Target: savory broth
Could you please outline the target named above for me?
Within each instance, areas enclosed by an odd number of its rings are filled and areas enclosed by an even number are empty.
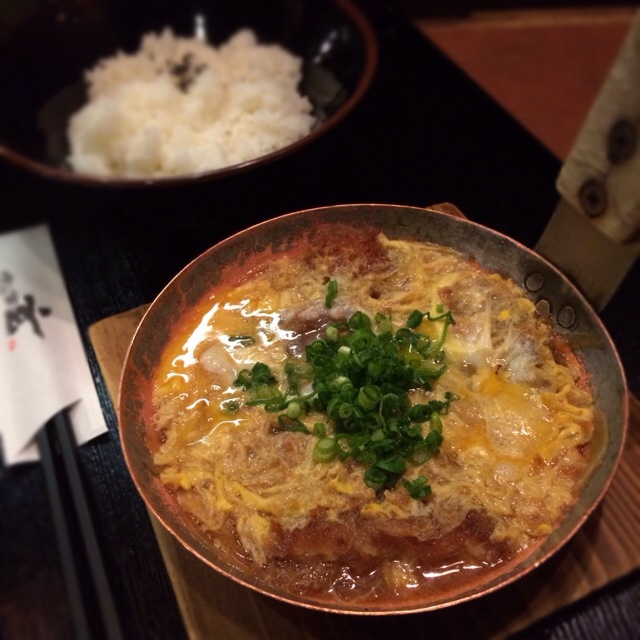
[[[416,600],[426,593],[469,584],[538,545],[554,529],[575,499],[589,463],[594,424],[593,400],[582,364],[512,281],[486,270],[453,249],[434,244],[392,240],[372,230],[337,232],[332,227],[291,252],[264,255],[214,287],[188,317],[183,318],[164,353],[153,382],[157,445],[152,453],[162,481],[205,534],[273,586],[321,600],[360,603]],[[356,432],[358,418],[368,427]],[[354,374],[354,359],[364,373]],[[326,373],[333,366],[345,374]],[[389,371],[401,371],[394,381]]]

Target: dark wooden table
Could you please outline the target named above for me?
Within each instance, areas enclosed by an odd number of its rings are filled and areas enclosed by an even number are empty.
[[[368,9],[379,39],[380,60],[375,82],[359,107],[329,135],[295,157],[286,158],[259,171],[193,187],[133,191],[71,187],[39,179],[7,165],[0,166],[0,232],[43,222],[49,224],[110,432],[81,448],[80,462],[127,639],[177,639],[186,637],[185,627],[147,513],[128,476],[120,450],[113,407],[87,333],[94,323],[151,301],[176,272],[216,241],[250,224],[285,212],[334,203],[381,202],[423,206],[449,200],[469,217],[533,246],[558,199],[553,186],[560,162],[520,124],[474,84],[412,25],[403,12],[376,8]],[[42,471],[38,463],[0,469],[0,639],[70,638],[71,622]],[[601,638],[611,629],[617,637],[629,637],[637,616],[639,575],[637,569],[620,581],[521,633],[521,637]],[[637,326],[640,304],[639,268],[634,269],[602,316],[620,350],[633,392],[640,395],[640,341]],[[445,637],[433,618],[425,613],[423,638]],[[478,637],[472,628],[467,636]]]

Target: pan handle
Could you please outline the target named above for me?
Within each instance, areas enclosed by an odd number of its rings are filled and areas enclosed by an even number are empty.
[[[634,18],[617,56],[592,106],[557,179],[556,186],[561,195],[576,209],[589,217],[594,226],[617,243],[634,244],[638,241],[638,231],[640,227],[640,10]]]

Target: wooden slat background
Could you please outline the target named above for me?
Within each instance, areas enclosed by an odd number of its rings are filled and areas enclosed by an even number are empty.
[[[419,29],[493,98],[560,159],[566,158],[584,119],[599,90],[620,47],[638,8],[626,6],[590,8],[511,10],[477,12],[463,18],[437,19],[425,17],[415,19]]]

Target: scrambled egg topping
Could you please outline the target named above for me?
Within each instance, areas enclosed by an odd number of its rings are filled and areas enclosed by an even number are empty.
[[[537,316],[533,305],[512,281],[483,269],[452,249],[433,244],[391,240],[382,235],[377,238],[388,260],[352,277],[349,266],[285,255],[272,260],[237,287],[217,286],[169,345],[156,375],[155,398],[158,430],[163,436],[153,459],[162,469],[161,478],[204,529],[215,534],[231,523],[243,550],[260,566],[274,558],[310,552],[301,542],[286,542],[312,526],[350,521],[359,531],[356,552],[372,556],[382,552],[379,540],[400,539],[427,542],[446,538],[459,528],[472,511],[479,513],[491,524],[486,544],[502,544],[514,554],[549,533],[574,501],[587,468],[594,423],[593,401],[577,358],[558,354],[549,326]],[[258,361],[266,363],[281,381],[286,361],[303,357],[303,346],[332,320],[355,311],[390,313],[394,326],[401,327],[412,310],[434,310],[441,304],[455,317],[445,344],[447,368],[433,391],[412,391],[413,402],[425,402],[449,390],[458,396],[442,419],[444,440],[439,455],[407,470],[409,479],[426,474],[433,492],[424,500],[412,500],[401,487],[387,491],[383,499],[364,483],[357,463],[313,462],[312,451],[317,439],[310,434],[273,431],[273,417],[260,406],[246,406],[242,390],[233,384],[240,370]],[[339,559],[345,549],[326,535],[313,549],[327,559]],[[330,310],[323,305],[328,278],[338,279],[340,292]],[[392,557],[382,572],[396,580],[398,569]],[[302,418],[311,426],[324,416],[312,415]],[[253,344],[242,343],[236,336],[252,336]],[[236,403],[241,409],[230,413],[228,403]],[[468,552],[474,540],[460,543]]]

